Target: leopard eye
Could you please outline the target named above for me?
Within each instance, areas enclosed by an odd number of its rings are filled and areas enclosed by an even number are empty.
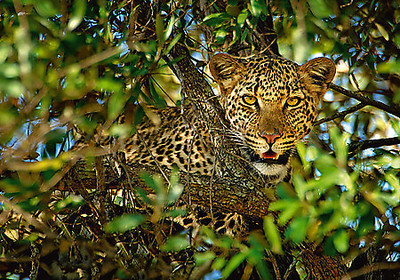
[[[292,98],[288,98],[286,101],[286,104],[291,107],[297,106],[300,103],[301,99],[297,97],[290,97]]]
[[[247,95],[246,95],[242,97],[244,103],[248,105],[253,105],[257,103],[257,98],[253,96]]]

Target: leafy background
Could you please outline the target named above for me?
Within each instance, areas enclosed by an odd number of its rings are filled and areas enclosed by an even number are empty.
[[[228,276],[246,259],[250,273],[254,268],[263,279],[271,279],[271,268],[266,265],[264,254],[282,254],[286,243],[299,244],[306,240],[320,244],[327,255],[342,255],[345,263],[355,267],[346,277],[365,275],[365,267],[374,270],[385,268],[394,273],[399,270],[400,159],[399,155],[400,51],[399,1],[330,1],[326,0],[274,1],[201,1],[57,1],[5,0],[0,3],[0,177],[0,273],[9,278],[28,277],[35,280],[46,273],[55,278],[68,274],[72,277],[89,270],[96,277],[130,278],[145,270],[149,278],[176,274],[188,262],[194,262],[197,268],[208,267],[198,275],[210,279]],[[280,213],[276,225],[271,215],[264,218],[264,234],[256,233],[249,236],[246,244],[226,236],[217,236],[206,228],[192,241],[183,233],[157,240],[153,233],[164,217],[181,214],[164,207],[177,200],[183,189],[173,172],[168,185],[156,177],[143,174],[143,179],[156,195],[154,200],[143,190],[137,190],[144,205],[151,204],[156,210],[139,214],[127,205],[126,193],[108,193],[114,206],[120,206],[113,220],[100,215],[96,192],[56,192],[60,181],[79,158],[69,151],[75,140],[74,129],[94,143],[98,133],[122,137],[132,135],[146,112],[137,104],[145,103],[160,107],[182,103],[179,81],[172,70],[175,61],[166,59],[177,44],[188,49],[195,67],[207,77],[207,62],[215,52],[228,52],[244,56],[254,52],[271,50],[299,63],[318,56],[329,56],[336,62],[338,73],[331,88],[324,97],[317,126],[304,143],[298,145],[299,160],[294,164],[293,186],[282,184],[277,188],[279,199],[270,207]],[[95,164],[98,151],[92,147],[83,152],[88,163]],[[218,253],[202,247],[205,240],[219,249]],[[123,111],[127,120],[123,125],[116,121]],[[301,257],[302,251],[300,246],[293,249],[292,254]],[[362,256],[373,256],[359,266],[355,260],[363,260]],[[272,27],[269,33],[259,33],[265,25]],[[278,228],[287,224],[282,240]],[[57,260],[57,266],[51,266],[53,260]],[[164,259],[178,260],[171,263]]]

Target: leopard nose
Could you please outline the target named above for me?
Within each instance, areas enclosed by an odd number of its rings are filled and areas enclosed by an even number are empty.
[[[275,143],[276,139],[280,138],[281,136],[279,134],[273,133],[271,134],[263,132],[258,134],[267,141],[268,145],[269,143],[270,145]]]

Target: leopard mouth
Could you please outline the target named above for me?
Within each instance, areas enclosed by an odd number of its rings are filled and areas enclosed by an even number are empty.
[[[264,152],[261,156],[262,159],[277,160],[278,160],[279,156],[280,155],[274,152],[271,149],[266,152]]]
[[[282,154],[278,154],[272,151],[271,149],[266,152],[262,153],[261,155],[256,153],[255,151],[249,148],[246,152],[250,157],[250,161],[256,163],[262,163],[272,165],[272,164],[285,165],[287,164],[292,153],[291,150],[287,150]]]

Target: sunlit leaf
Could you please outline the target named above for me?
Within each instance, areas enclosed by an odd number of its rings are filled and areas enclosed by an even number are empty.
[[[240,27],[244,27],[243,26],[249,14],[247,10],[248,9],[243,9],[240,13],[237,19],[237,21]]]
[[[4,63],[11,52],[12,48],[8,44],[4,43],[0,43],[0,64]]]
[[[163,42],[165,42],[170,36],[173,30],[174,25],[175,21],[175,17],[172,15],[163,34]]]
[[[4,64],[0,64],[0,75],[4,76],[6,78],[13,78],[17,77],[20,73],[20,69],[18,65],[13,63],[2,63]]]
[[[345,253],[348,250],[349,246],[349,236],[347,231],[343,229],[342,229],[335,233],[333,240],[334,245],[337,251],[341,253]]]
[[[378,72],[383,73],[393,73],[400,74],[400,60],[389,60],[378,64],[377,68]]]
[[[389,41],[389,35],[385,28],[381,25],[375,22],[375,24],[377,28],[386,41]]]
[[[267,0],[250,0],[250,10],[255,17],[259,17],[261,14],[262,13],[266,15],[268,14]]]
[[[241,252],[239,252],[230,259],[221,273],[224,278],[226,278],[245,260],[247,256],[245,253]]]
[[[274,220],[272,216],[266,216],[265,215],[263,224],[265,236],[270,243],[271,245],[271,251],[275,253],[279,254],[283,253],[281,244],[281,240],[279,231],[274,223]]]
[[[212,269],[217,270],[223,270],[221,269],[225,266],[226,262],[227,262],[225,258],[221,257],[217,257],[213,263],[212,265]]]
[[[108,102],[108,115],[109,119],[115,119],[121,112],[125,105],[124,91],[116,91],[112,93],[110,98]]]
[[[197,266],[198,266],[208,261],[215,259],[216,255],[211,251],[205,251],[207,252],[203,252],[194,254],[194,258]]]
[[[256,267],[258,272],[262,278],[262,279],[267,280],[272,279],[270,280],[274,279],[269,271],[268,267],[264,259],[260,259],[260,261],[256,263]]]
[[[116,232],[120,232],[122,233],[133,229],[137,227],[142,224],[145,220],[145,216],[138,214],[126,214],[115,218],[110,222],[105,225],[105,231],[111,233]]]
[[[304,144],[305,143],[299,142],[296,145],[299,157],[300,157],[301,161],[306,173],[308,173],[309,172],[311,167],[310,163],[307,159],[306,148]]]
[[[55,209],[58,210],[62,210],[66,208],[71,209],[75,209],[84,203],[84,199],[80,196],[72,194],[62,200],[58,201],[55,205]]]
[[[179,172],[177,169],[173,169],[171,173],[170,181],[170,185],[168,191],[167,197],[166,199],[167,203],[173,203],[177,201],[181,195],[184,189],[184,186],[180,184],[179,183]]]
[[[278,219],[280,225],[284,225],[285,224],[297,214],[301,206],[299,200],[293,199],[285,199],[283,200],[279,200],[271,203],[270,208],[272,210],[279,210],[280,212]]]
[[[188,248],[190,247],[190,243],[187,235],[179,236],[181,235],[177,236],[173,236],[168,238],[166,242],[166,243],[161,246],[161,250],[166,251],[168,252],[173,251],[177,252]]]
[[[176,44],[177,43],[178,43],[182,35],[181,33],[180,33],[173,37],[173,38],[166,48],[164,53],[167,54],[169,53]]]
[[[49,0],[42,0],[40,1],[34,1],[34,5],[36,10],[41,16],[46,17],[50,17],[60,14],[59,7],[60,6],[54,5],[53,1]]]
[[[74,0],[73,5],[72,15],[69,20],[68,22],[67,29],[71,31],[72,30],[79,26],[79,25],[82,21],[85,14],[87,1],[83,0]]]
[[[162,43],[163,41],[164,35],[164,30],[163,17],[162,19],[161,15],[157,14],[156,17],[156,33],[158,40]]]
[[[296,243],[300,243],[301,242],[305,239],[308,229],[309,218],[306,216],[298,216],[292,221],[290,223],[286,231],[285,232],[285,237],[289,239]]]
[[[231,18],[229,14],[225,13],[213,13],[203,19],[203,23],[208,26],[215,26],[219,25],[224,22],[230,19]]]
[[[316,16],[320,18],[324,18],[328,17],[332,14],[333,14],[332,4],[334,4],[331,1],[327,0],[309,0],[306,2],[308,2],[312,11]]]

